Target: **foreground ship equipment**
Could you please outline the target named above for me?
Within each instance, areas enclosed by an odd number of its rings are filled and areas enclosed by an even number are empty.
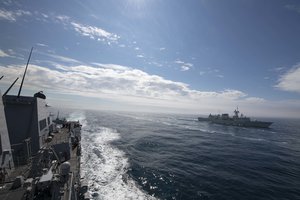
[[[29,57],[18,95],[7,95],[10,89],[18,79],[15,81],[0,99],[0,192],[0,200],[7,200],[30,199],[89,199],[89,195],[87,191],[87,186],[81,183],[80,172],[81,144],[81,124],[77,121],[59,120],[63,123],[58,124],[52,121],[49,109],[45,101],[47,97],[41,92],[36,93],[33,97],[20,95],[23,83],[30,58]]]
[[[206,121],[218,124],[233,126],[247,127],[262,128],[269,128],[269,126],[274,122],[266,122],[262,121],[252,120],[248,117],[244,116],[243,114],[239,115],[239,112],[238,107],[235,111],[234,109],[234,116],[230,117],[229,114],[226,113],[221,115],[212,115],[210,114],[207,118],[203,117],[198,117],[198,121]]]

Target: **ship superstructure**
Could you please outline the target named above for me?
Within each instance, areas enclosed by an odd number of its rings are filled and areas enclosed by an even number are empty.
[[[0,182],[2,181],[5,175],[5,173],[9,173],[14,167],[14,164],[12,154],[11,145],[7,127],[7,125],[4,108],[3,102],[1,97],[0,99],[0,171]],[[2,96],[1,93],[0,91],[0,96]],[[6,169],[6,171],[3,170]]]
[[[3,100],[7,126],[9,133],[14,133],[10,135],[10,140],[14,155],[15,163],[19,162],[18,164],[24,163],[32,155],[36,154],[39,149],[46,145],[46,140],[48,136],[49,132],[53,132],[54,125],[50,119],[50,114],[45,105],[46,105],[45,99],[35,97],[23,96],[7,95],[3,96]]]
[[[81,184],[80,169],[81,147],[81,124],[77,121],[58,120],[62,123],[57,124],[52,121],[48,104],[46,104],[46,97],[42,91],[36,93],[32,96],[22,96],[21,91],[29,60],[28,60],[18,95],[8,95],[8,93],[18,79],[17,78],[0,99],[0,131],[1,135],[0,140],[0,200],[7,200],[43,199],[60,200],[66,200],[89,199],[90,197],[87,191],[87,186]]]

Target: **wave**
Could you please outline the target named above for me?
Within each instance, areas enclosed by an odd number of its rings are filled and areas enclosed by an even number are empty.
[[[139,113],[134,116],[110,113],[98,113],[86,111],[86,113],[76,113],[69,118],[83,120],[82,141],[82,176],[89,186],[89,192],[93,195],[93,199],[156,199],[150,193],[161,199],[217,199],[221,198],[226,199],[268,199],[284,197],[291,199],[299,199],[297,194],[293,194],[299,181],[297,167],[297,153],[298,135],[288,134],[290,129],[286,129],[284,123],[281,129],[268,130],[225,126],[186,120],[181,116],[177,117],[172,115],[143,115]],[[246,191],[246,195],[240,193],[235,191]]]
[[[154,197],[147,194],[126,174],[129,167],[129,163],[125,153],[112,145],[111,142],[120,139],[120,134],[115,130],[109,128],[97,126],[95,123],[87,126],[83,127],[82,136],[82,148],[83,152],[82,161],[82,176],[88,184],[90,192],[94,199],[116,199],[114,200],[123,199],[155,199]]]

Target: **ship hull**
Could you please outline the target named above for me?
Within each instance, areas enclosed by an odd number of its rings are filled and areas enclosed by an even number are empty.
[[[209,118],[203,117],[198,117],[198,121],[211,121]]]
[[[272,122],[253,121],[248,121],[242,122],[244,121],[225,120],[211,120],[212,123],[220,124],[230,126],[248,127],[261,128],[269,128],[272,123]]]
[[[249,127],[258,128],[269,128],[272,123],[272,122],[257,121],[253,121],[245,120],[247,121],[242,120],[238,120],[226,119],[228,120],[220,119],[215,119],[199,117],[198,120],[199,121],[205,121],[212,122],[212,123],[224,125],[229,126]]]

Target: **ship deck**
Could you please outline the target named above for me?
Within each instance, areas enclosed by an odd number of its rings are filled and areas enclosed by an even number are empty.
[[[30,162],[26,165],[15,167],[15,169],[7,175],[4,183],[0,183],[0,199],[8,199],[6,200],[15,199],[22,199],[22,198],[26,191],[26,187],[20,187],[16,189],[10,190],[16,177],[22,175],[24,178],[24,182],[30,175],[30,171],[33,165],[33,162]],[[78,187],[80,184],[80,141],[78,145],[70,151],[70,159],[66,161],[70,162],[70,179],[64,184],[60,184],[60,193],[61,199],[70,199],[70,195],[72,195],[72,187],[69,185],[74,186],[75,182]],[[64,143],[68,143],[70,137],[69,128],[60,128],[56,134],[55,132],[51,141],[45,144],[44,148],[50,148],[52,145]],[[29,160],[34,161],[34,157]]]

